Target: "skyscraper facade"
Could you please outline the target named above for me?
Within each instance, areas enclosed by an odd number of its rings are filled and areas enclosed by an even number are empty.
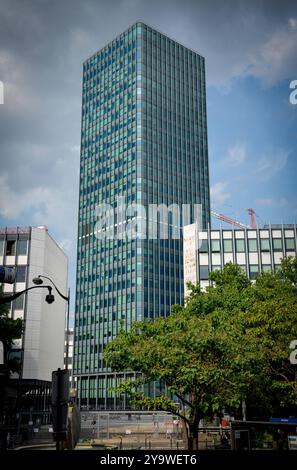
[[[210,219],[205,80],[205,65],[203,57],[142,23],[137,23],[85,62],[83,68],[82,122],[78,238],[77,279],[74,349],[74,374],[77,378],[78,401],[81,407],[89,409],[116,409],[129,407],[124,397],[117,397],[108,389],[134,373],[115,374],[107,368],[102,356],[104,344],[116,336],[121,325],[128,330],[133,321],[168,315],[173,304],[182,303],[184,295],[182,238],[171,236],[174,228],[180,233],[183,222],[181,217],[174,221],[170,210],[165,224],[169,237],[160,234],[160,226],[155,237],[148,234],[149,221],[137,236],[123,236],[123,229],[139,216],[134,204],[139,204],[149,213],[148,208],[152,205],[167,207],[188,204],[190,208],[188,223],[193,222],[193,205],[202,205],[202,227],[207,227]],[[98,206],[108,205],[115,208],[121,196],[129,208],[121,219],[116,215],[98,229]],[[157,215],[157,225],[162,224]]]

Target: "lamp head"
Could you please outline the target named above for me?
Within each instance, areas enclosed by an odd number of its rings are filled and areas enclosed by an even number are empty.
[[[36,285],[40,285],[43,284],[43,280],[38,276],[38,277],[33,278],[32,282]]]
[[[53,303],[55,299],[53,294],[49,293],[51,294],[47,294],[45,298],[45,299],[48,304],[52,304]]]

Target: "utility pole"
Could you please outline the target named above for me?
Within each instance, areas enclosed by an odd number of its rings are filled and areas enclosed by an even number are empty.
[[[67,435],[67,417],[68,411],[69,389],[69,371],[58,368],[57,370],[52,373],[52,411],[53,423],[54,439],[56,442],[56,450],[61,450],[61,443],[66,441]]]

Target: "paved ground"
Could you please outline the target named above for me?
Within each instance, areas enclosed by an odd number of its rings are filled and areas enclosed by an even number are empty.
[[[183,450],[187,449],[184,441],[180,439],[176,439],[176,435],[156,434],[147,434],[117,435],[107,439],[92,439],[79,443],[76,447],[77,450],[98,450],[104,448],[130,449],[155,450],[175,450],[179,449]],[[199,440],[199,449],[203,450],[208,449],[214,449],[220,441],[218,434],[200,433]],[[19,450],[24,449],[39,449],[55,450],[55,443],[50,439],[46,441],[40,442],[35,440],[14,448]]]

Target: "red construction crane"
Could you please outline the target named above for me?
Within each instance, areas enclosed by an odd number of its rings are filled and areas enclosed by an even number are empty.
[[[220,213],[214,212],[216,211],[211,211],[211,215],[218,219],[237,227],[244,228],[249,228],[256,229],[257,227],[256,221],[255,218],[255,212],[253,208],[248,208],[248,212],[250,216],[250,225],[247,225],[240,222],[230,217]]]
[[[257,227],[256,221],[255,218],[255,212],[253,208],[249,208],[248,211],[248,212],[250,216],[250,225],[252,229],[256,229]]]
[[[236,226],[243,228],[250,228],[249,226],[238,221],[227,216],[223,214],[218,213],[214,211],[211,211],[211,215],[218,219],[230,224]]]

